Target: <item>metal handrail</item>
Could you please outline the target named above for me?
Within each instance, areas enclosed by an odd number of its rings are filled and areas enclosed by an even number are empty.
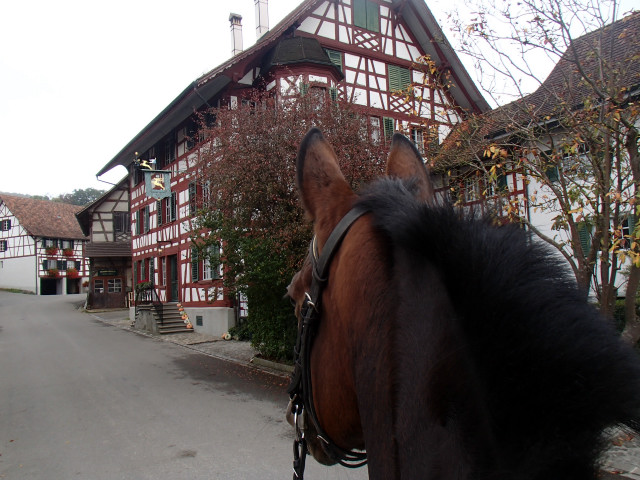
[[[136,317],[138,313],[138,309],[139,305],[152,305],[157,315],[160,320],[160,324],[163,325],[163,305],[159,298],[154,286],[144,288],[136,289],[135,304],[135,311]]]

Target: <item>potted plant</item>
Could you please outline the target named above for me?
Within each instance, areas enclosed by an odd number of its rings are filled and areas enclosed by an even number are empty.
[[[135,286],[137,292],[149,289],[153,287],[153,283],[149,281],[143,280],[143,281],[137,284],[136,287]]]
[[[72,248],[67,248],[63,249],[63,255],[67,257],[72,257],[74,254],[74,252]]]
[[[71,268],[67,268],[66,272],[68,278],[79,278],[79,273],[77,269],[73,267],[69,267]]]
[[[58,251],[58,248],[55,246],[48,246],[50,247],[46,247],[45,250],[46,254],[50,256],[54,256],[57,255]]]
[[[57,278],[59,275],[59,270],[56,268],[51,268],[47,270],[47,276],[53,278]]]

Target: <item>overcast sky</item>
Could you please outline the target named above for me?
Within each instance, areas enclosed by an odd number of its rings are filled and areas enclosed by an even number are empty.
[[[7,0],[0,5],[0,168],[0,192],[57,195],[88,187],[108,189],[109,185],[96,181],[95,173],[110,160],[141,130],[195,79],[231,57],[229,15],[232,11],[243,16],[244,49],[255,44],[254,0],[184,0],[180,2],[165,0],[111,0],[107,2],[80,0]],[[269,0],[270,27],[278,22],[299,4],[301,0]],[[462,0],[430,0],[428,4],[448,35],[443,10],[464,4]],[[119,180],[126,172],[122,168],[100,178],[113,182]]]

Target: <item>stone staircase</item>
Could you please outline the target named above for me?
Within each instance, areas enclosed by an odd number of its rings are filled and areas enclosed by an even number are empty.
[[[184,333],[191,333],[195,330],[186,327],[186,325],[182,319],[176,303],[166,303],[162,305],[162,321],[154,311],[158,332],[161,334]]]

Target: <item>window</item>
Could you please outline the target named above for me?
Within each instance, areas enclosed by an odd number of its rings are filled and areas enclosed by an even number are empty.
[[[117,278],[113,279],[109,279],[108,282],[108,293],[120,293],[122,290],[122,282],[120,278]]]
[[[164,142],[164,158],[162,159],[163,165],[167,165],[174,161],[176,157],[176,145],[175,136],[173,132],[166,136]]]
[[[477,177],[472,177],[465,179],[464,192],[464,202],[472,202],[480,199],[480,191],[479,182]]]
[[[203,279],[208,280],[217,279],[221,278],[220,245],[214,245],[209,247],[209,249],[203,263]]]
[[[140,280],[141,282],[145,281],[149,281],[148,280],[146,273],[146,269],[145,260],[144,258],[140,260],[139,264]]]
[[[161,262],[161,271],[159,276],[162,285],[167,285],[167,278],[166,257],[162,257]]]
[[[404,91],[412,85],[411,74],[410,70],[406,68],[393,65],[388,65],[388,73],[389,91],[395,92],[398,91]]]
[[[424,154],[425,150],[424,145],[425,147],[424,138],[424,131],[419,128],[411,128],[411,139],[414,144],[420,153]]]
[[[166,221],[171,222],[175,221],[177,216],[177,196],[176,192],[172,192],[171,197],[166,199]]]
[[[11,220],[9,219],[4,219],[0,221],[0,231],[7,231],[11,229]]]
[[[0,240],[0,252],[4,252],[7,251],[8,247],[7,246],[7,241],[5,240]]]
[[[192,282],[197,282],[199,279],[199,264],[198,251],[196,247],[191,247],[191,276]]]
[[[114,212],[112,215],[114,230],[115,233],[127,233],[129,230],[129,212]]]
[[[369,117],[370,127],[370,138],[373,144],[378,145],[381,139],[381,119],[378,117]]]
[[[620,243],[620,247],[624,249],[629,249],[632,242],[637,240],[633,237],[636,226],[635,217],[634,213],[630,213],[624,220],[622,224],[622,232],[621,230],[622,238]]]
[[[65,249],[73,249],[74,245],[73,240],[62,240],[62,248]]]
[[[59,271],[63,271],[67,269],[67,261],[65,260],[57,260],[56,263],[56,267]]]
[[[95,279],[94,282],[94,293],[100,293],[98,294],[104,293],[104,280],[100,279]]]
[[[379,23],[379,6],[371,0],[353,0],[353,21],[354,25],[371,31],[378,32],[380,31]]]
[[[342,62],[342,53],[338,51],[327,49],[324,50],[331,61],[341,72],[343,71]]]
[[[188,187],[189,203],[189,215],[192,216],[196,214],[197,208],[197,185],[195,182],[191,182]]]
[[[45,238],[43,241],[44,243],[44,247],[46,248],[50,247],[54,247],[58,248],[60,246],[60,242],[56,239],[49,238]]]
[[[388,117],[384,117],[383,120],[384,136],[387,143],[391,142],[394,133],[395,127],[395,123],[394,119]]]

